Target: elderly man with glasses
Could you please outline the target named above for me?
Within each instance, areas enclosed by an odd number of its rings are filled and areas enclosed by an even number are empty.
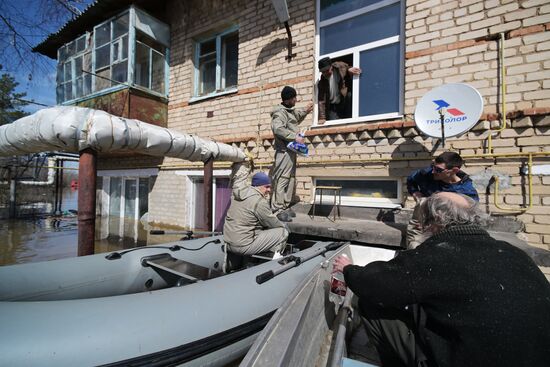
[[[421,220],[420,203],[426,198],[437,192],[452,192],[465,195],[479,202],[479,196],[471,180],[467,174],[461,170],[463,163],[463,159],[458,153],[452,152],[444,152],[435,158],[431,166],[412,172],[407,179],[407,190],[413,197],[417,203],[407,229],[407,248],[415,248],[424,240],[424,233],[419,224]]]

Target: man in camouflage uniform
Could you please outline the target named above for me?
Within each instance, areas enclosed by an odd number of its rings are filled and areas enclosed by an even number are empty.
[[[250,170],[247,164],[235,163],[231,177],[232,189],[232,201],[226,216],[224,227],[224,241],[231,252],[243,255],[251,255],[267,251],[275,252],[278,256],[285,246],[289,234],[284,224],[280,222],[271,210],[268,201],[271,190],[271,183],[269,177],[263,172],[256,173],[253,177],[251,186],[247,183]]]
[[[298,126],[313,109],[313,104],[309,104],[305,109],[296,109],[295,106],[297,99],[296,89],[285,85],[281,93],[282,103],[274,107],[271,114],[272,120],[271,126],[275,139],[274,147],[275,149],[275,160],[270,172],[271,181],[274,189],[271,201],[271,209],[281,221],[291,221],[291,216],[295,216],[295,213],[289,209],[295,191],[296,181],[295,177],[296,169],[296,153],[287,148],[288,143],[294,141],[304,144],[304,137],[300,136]]]

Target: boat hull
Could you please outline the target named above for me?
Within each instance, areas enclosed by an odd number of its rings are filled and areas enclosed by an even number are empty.
[[[151,268],[142,265],[142,258],[168,252],[173,256],[213,269],[221,266],[224,254],[219,243],[210,243],[199,251],[171,251],[165,248],[145,248],[123,254],[120,259],[107,260],[104,254],[78,258],[0,268],[0,357],[2,365],[17,366],[38,365],[42,366],[151,365],[203,365],[220,366],[242,356],[289,293],[313,270],[327,260],[324,256],[317,256],[282,273],[261,285],[256,282],[257,275],[276,270],[283,266],[276,261],[270,261],[244,270],[183,286],[145,291],[147,281],[154,278],[157,284],[162,280]],[[313,254],[328,243],[318,242],[310,248],[293,255],[298,256]],[[186,248],[199,249],[208,239],[182,242]],[[56,287],[51,285],[60,279],[65,281]],[[25,291],[12,289],[27,286]],[[108,290],[101,293],[99,285]],[[87,275],[89,285],[84,282]],[[127,295],[119,292],[133,292]]]

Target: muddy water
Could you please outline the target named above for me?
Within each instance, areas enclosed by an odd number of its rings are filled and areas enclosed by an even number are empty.
[[[0,265],[7,265],[52,260],[77,256],[77,219],[74,212],[77,208],[78,191],[74,191],[67,188],[63,193],[62,209],[63,215],[59,217],[49,215],[53,207],[50,203],[38,203],[37,207],[44,207],[44,214],[19,218],[12,220],[0,219]],[[151,228],[145,227],[141,222],[123,218],[98,218],[96,222],[96,230],[95,253],[109,252],[124,249],[179,240],[182,236],[177,234],[171,235],[152,235],[148,233]]]

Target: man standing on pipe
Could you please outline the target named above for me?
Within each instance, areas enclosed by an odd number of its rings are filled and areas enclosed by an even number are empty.
[[[271,208],[279,220],[287,222],[292,221],[291,217],[295,216],[295,213],[290,209],[290,205],[295,192],[296,180],[295,176],[296,172],[296,153],[287,148],[287,144],[294,141],[301,144],[304,144],[304,137],[300,135],[298,126],[313,109],[313,103],[309,103],[305,109],[297,109],[295,106],[297,99],[297,94],[295,89],[289,86],[285,86],[281,93],[282,104],[276,105],[271,114],[272,119],[271,126],[275,139],[275,160],[271,170],[270,175],[274,191],[271,200]]]

